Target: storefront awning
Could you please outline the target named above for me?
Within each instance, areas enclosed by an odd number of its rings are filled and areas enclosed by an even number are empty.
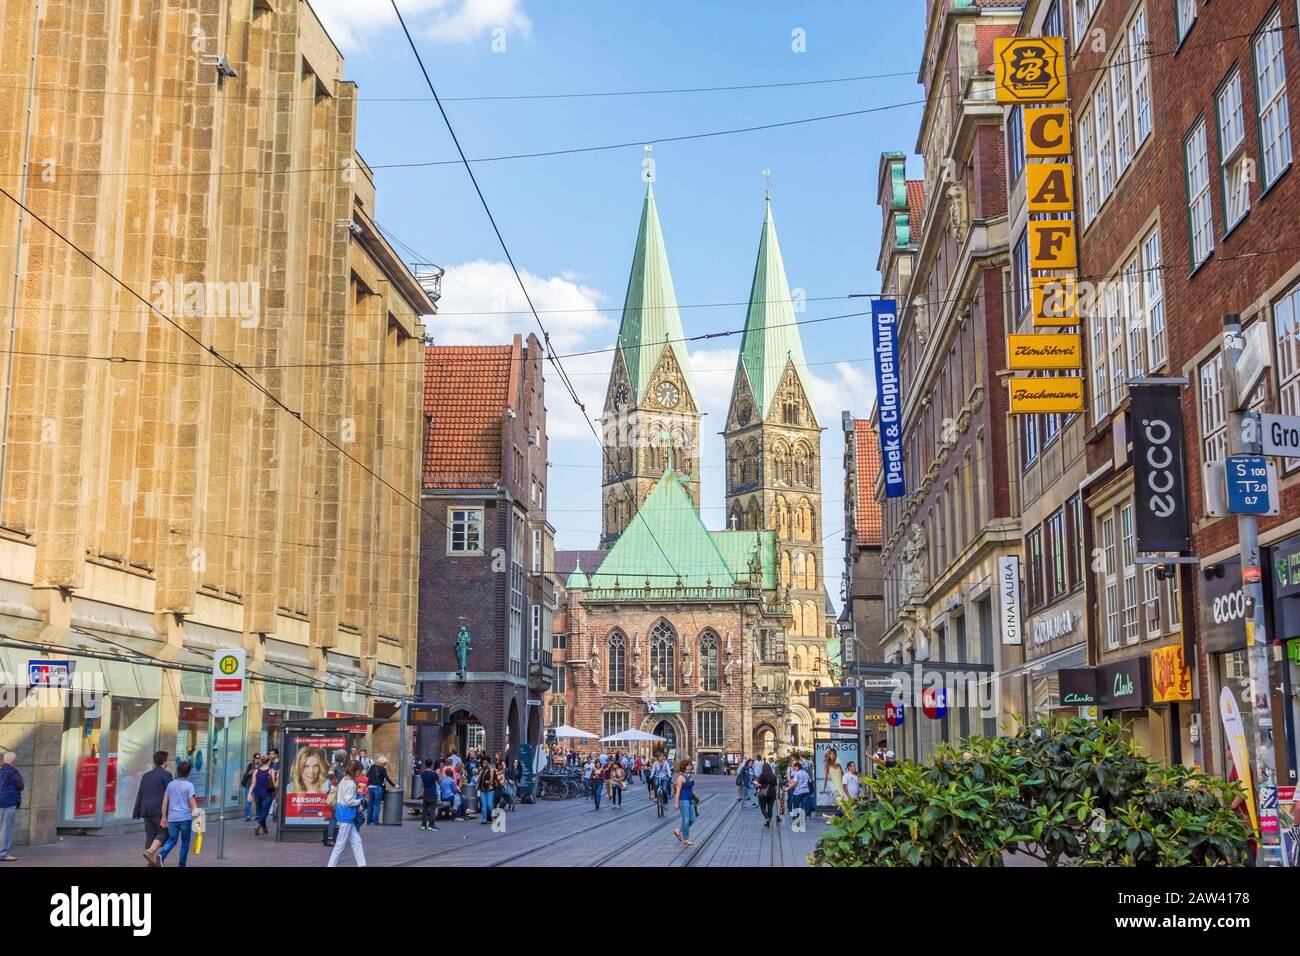
[[[998,676],[1002,679],[1013,678],[1030,674],[1042,674],[1050,672],[1086,666],[1086,644],[1082,643],[1028,662],[1024,664],[1003,672]]]

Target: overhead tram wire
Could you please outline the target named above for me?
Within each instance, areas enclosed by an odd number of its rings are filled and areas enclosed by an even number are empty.
[[[486,163],[561,156],[680,142],[775,129],[871,114],[925,104],[943,98],[955,102],[963,98],[961,93],[944,93],[918,100],[903,101],[866,108],[752,126],[662,137],[645,138],[619,143],[565,148],[527,153],[506,154],[468,159],[440,160],[366,164],[371,170],[452,166],[464,163]],[[1284,32],[1297,26],[1285,24],[1269,30],[1223,36],[1199,43],[1185,43],[1170,49],[1131,57],[1121,62],[1128,64],[1172,56],[1185,50],[1201,48],[1235,40],[1252,38],[1267,32]],[[340,166],[302,167],[285,170],[271,170],[256,168],[229,170],[213,170],[203,174],[207,176],[250,175],[279,175],[302,172],[340,172],[350,167]],[[97,170],[62,172],[63,176],[128,177],[164,178],[195,175],[194,171],[157,173],[147,172],[108,172]],[[1068,79],[1111,69],[1115,64],[1108,62],[1103,65],[1070,72]],[[88,93],[103,94],[107,91],[87,89]]]

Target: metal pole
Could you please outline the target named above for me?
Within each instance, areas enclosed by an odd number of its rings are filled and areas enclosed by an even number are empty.
[[[865,694],[862,684],[863,678],[858,674],[855,683],[855,704],[857,708],[858,728],[857,736],[858,742],[858,771],[861,776],[865,768],[864,764],[866,757]]]
[[[223,718],[223,740],[221,765],[219,769],[218,835],[218,860],[224,859],[225,809],[224,803],[226,774],[228,760],[229,730],[230,718],[227,716]]]
[[[1245,602],[1246,652],[1249,671],[1250,706],[1243,708],[1243,716],[1254,740],[1255,760],[1253,779],[1258,794],[1267,788],[1276,788],[1277,779],[1273,748],[1273,726],[1269,697],[1270,685],[1267,628],[1265,613],[1257,520],[1254,514],[1242,514],[1238,516],[1243,595]],[[1228,435],[1229,454],[1262,454],[1258,422],[1246,408],[1249,396],[1241,395],[1237,373],[1237,362],[1245,346],[1239,315],[1224,316],[1224,370],[1228,385],[1226,395],[1230,408]],[[1260,833],[1260,848],[1277,843],[1277,833]],[[1262,801],[1256,799],[1257,816]]]
[[[405,749],[406,737],[406,728],[408,705],[408,698],[404,692],[400,699],[399,714],[399,756],[397,765],[399,790],[405,800],[405,782],[411,776],[408,771],[405,762],[407,754]],[[383,809],[381,805],[381,821]]]

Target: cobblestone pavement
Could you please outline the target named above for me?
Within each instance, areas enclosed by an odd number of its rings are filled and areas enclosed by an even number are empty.
[[[543,801],[506,815],[506,831],[500,834],[477,822],[440,821],[438,832],[421,831],[415,819],[407,816],[402,826],[365,826],[361,833],[369,866],[707,866],[712,867],[807,866],[807,856],[827,824],[820,816],[808,822],[806,832],[792,833],[787,825],[765,832],[760,811],[737,801],[733,777],[699,776],[696,788],[700,801],[700,815],[691,828],[692,848],[683,847],[672,834],[679,821],[671,806],[661,820],[643,788],[628,788],[622,808],[611,807],[606,800],[597,812],[588,800]],[[190,854],[189,866],[201,867],[325,866],[330,851],[317,838],[309,842],[276,842],[273,836],[253,836],[252,823],[227,819],[224,860],[217,859],[216,828],[206,835],[199,855]],[[64,835],[56,844],[13,848],[18,862],[0,864],[0,872],[32,866],[77,867],[142,866],[143,832],[112,836]],[[353,866],[352,854],[345,849],[342,865]]]

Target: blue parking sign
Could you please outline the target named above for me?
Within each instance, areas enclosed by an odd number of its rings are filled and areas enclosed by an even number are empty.
[[[1267,514],[1270,510],[1270,476],[1267,461],[1264,456],[1250,455],[1229,456],[1225,461],[1228,510],[1235,514]]]

